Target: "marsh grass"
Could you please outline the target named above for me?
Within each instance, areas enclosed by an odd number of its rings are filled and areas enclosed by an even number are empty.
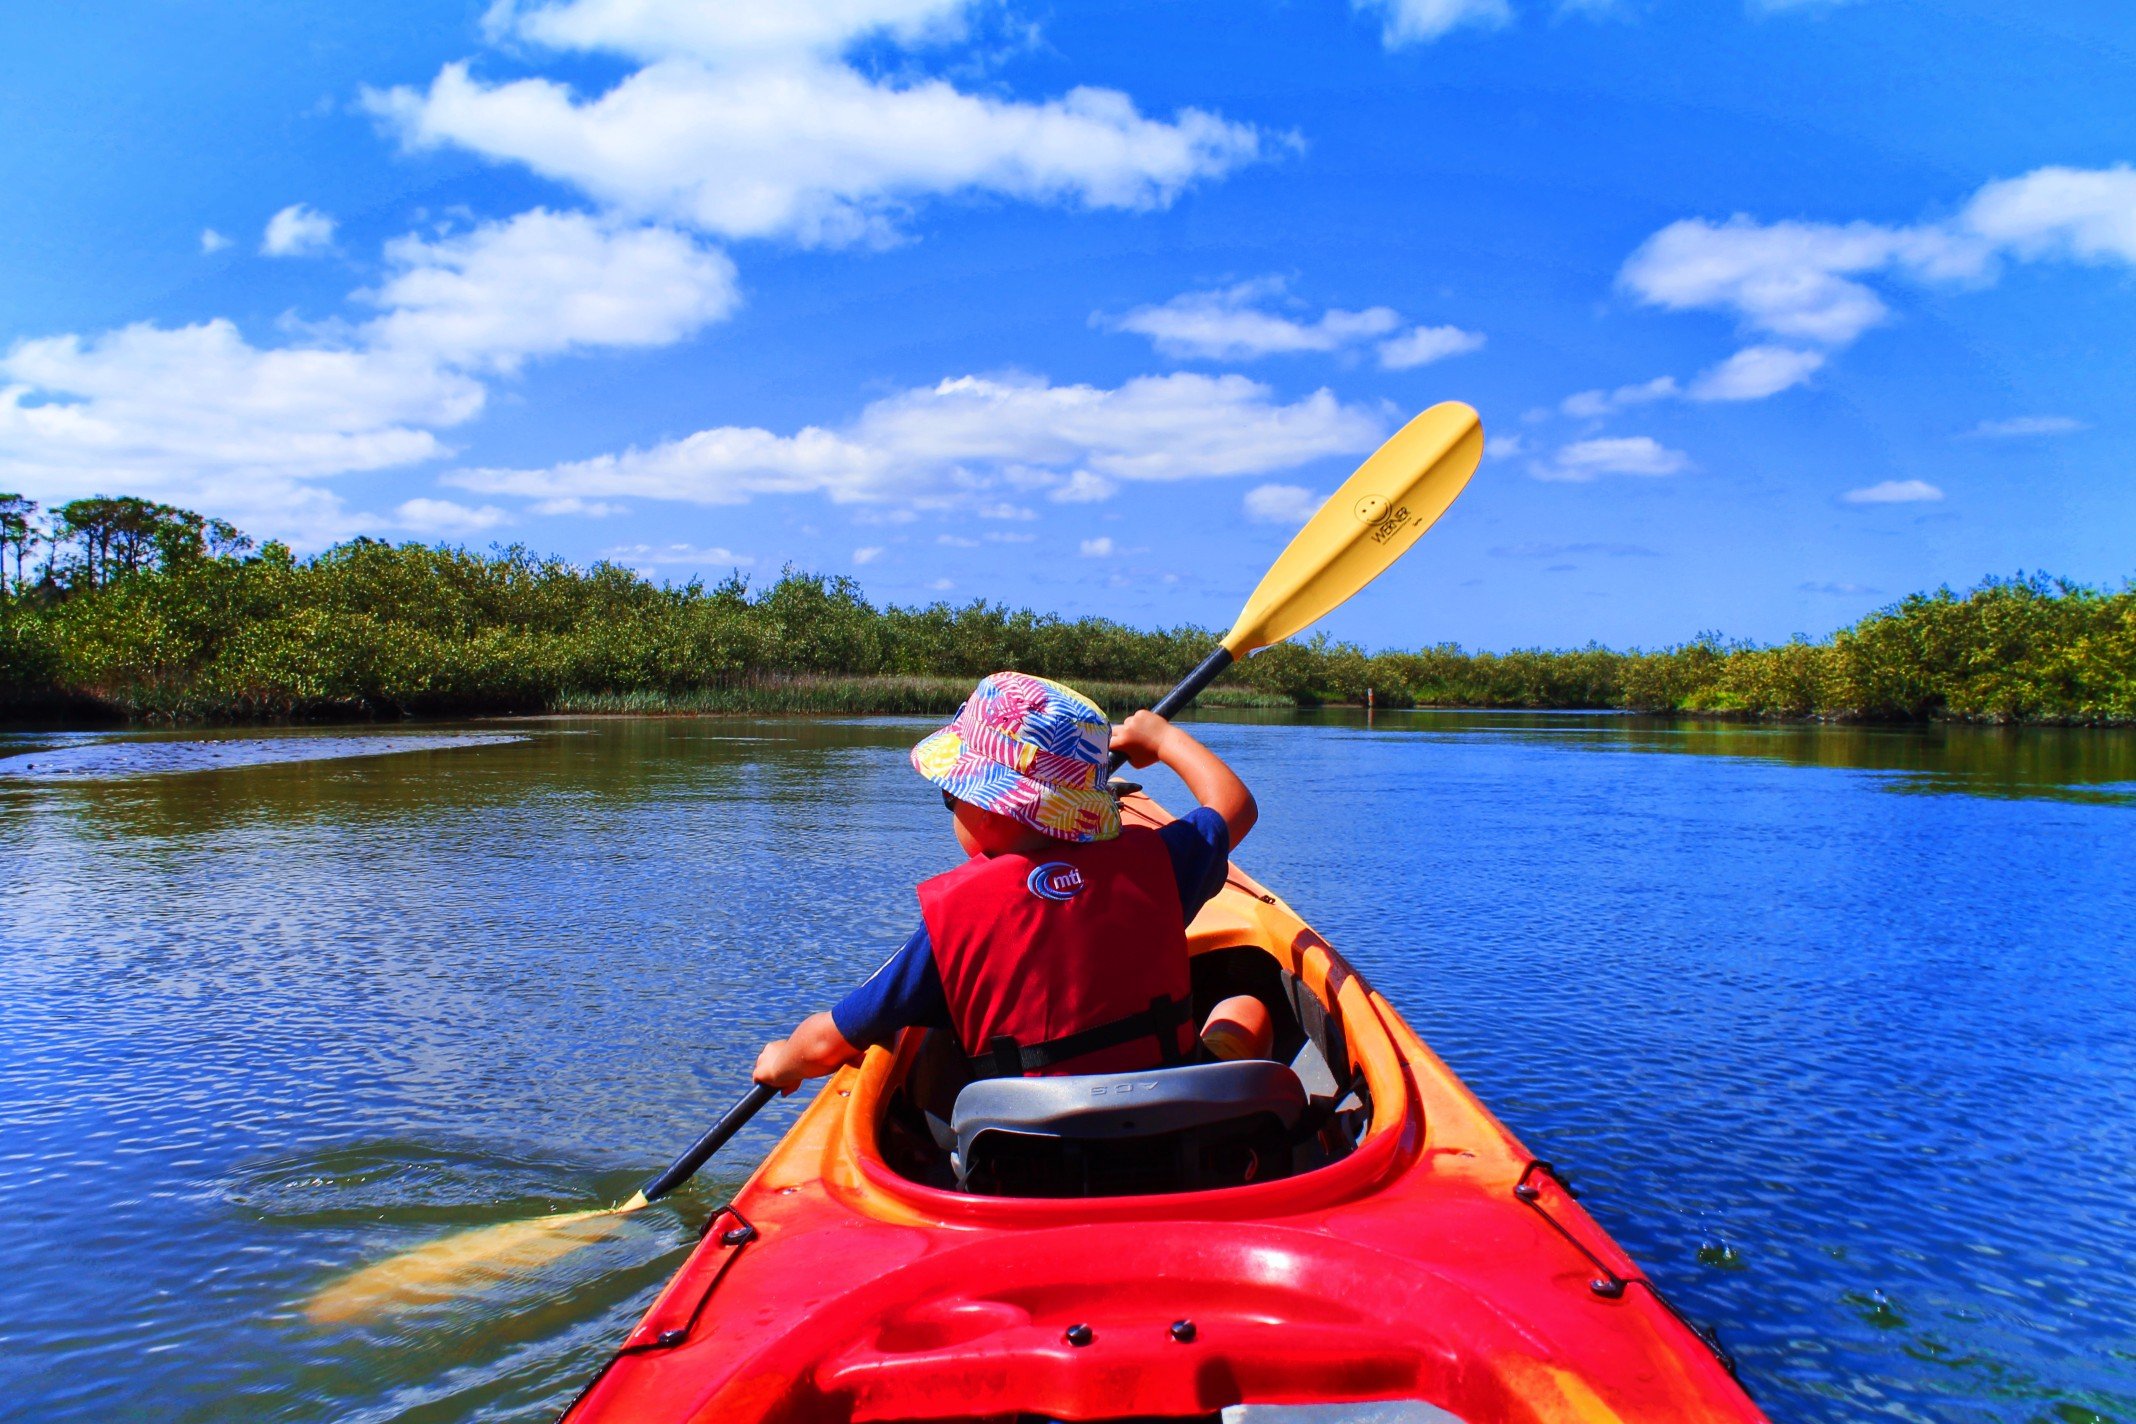
[[[718,584],[656,585],[612,563],[582,568],[515,547],[489,553],[358,540],[303,561],[271,542],[256,555],[199,553],[85,584],[56,579],[0,595],[0,714],[50,721],[112,718],[182,722],[527,712],[950,714],[982,674],[1011,667],[1079,685],[1114,713],[1151,702],[1201,659],[1216,635],[1195,626],[1139,630],[1098,618],[1070,620],[986,603],[875,608],[851,580],[790,571],[760,590],[736,576]],[[1452,645],[1376,653],[1320,636],[1277,646],[1233,669],[1199,700],[1202,707],[1379,703],[1383,707],[1616,709],[1738,717],[2089,723],[2136,722],[2136,584],[2113,592],[2035,576],[1914,595],[1822,640],[1760,646],[1707,636],[1661,651],[1586,649],[1470,652]]]

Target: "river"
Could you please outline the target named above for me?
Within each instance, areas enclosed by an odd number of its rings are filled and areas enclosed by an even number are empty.
[[[768,1111],[682,1199],[540,1277],[364,1328],[315,1328],[300,1303],[338,1273],[454,1227],[621,1198],[740,1092],[757,1046],[868,973],[913,923],[912,883],[956,858],[939,800],[903,764],[914,719],[542,719],[374,731],[0,735],[0,1395],[20,1419],[544,1420],[572,1396],[679,1260],[696,1224],[791,1118],[799,1098]],[[1260,794],[1264,820],[1238,856],[1354,961],[1532,1150],[1565,1168],[1588,1206],[1693,1320],[1714,1325],[1776,1421],[2136,1422],[2136,733],[1679,725],[1604,715],[1248,714],[1196,725]]]

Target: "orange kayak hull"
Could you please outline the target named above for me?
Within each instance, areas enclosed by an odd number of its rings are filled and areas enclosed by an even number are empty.
[[[1054,1419],[1203,1418],[1232,1405],[1421,1400],[1472,1424],[1660,1424],[1764,1419],[1719,1355],[1665,1303],[1630,1259],[1365,982],[1286,905],[1237,870],[1189,931],[1194,952],[1258,947],[1335,1014],[1369,1090],[1372,1118],[1349,1156],[1296,1176],[1215,1191],[1050,1201],[976,1196],[924,1186],[890,1169],[877,1138],[887,1098],[910,1065],[916,1036],[834,1076],[733,1200],[566,1419],[574,1424]],[[1163,810],[1139,795],[1124,804],[1128,818],[1161,824]]]

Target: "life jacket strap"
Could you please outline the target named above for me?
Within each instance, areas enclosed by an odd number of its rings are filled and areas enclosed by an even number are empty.
[[[974,1079],[1017,1077],[1045,1070],[1065,1061],[1148,1037],[1156,1038],[1162,1063],[1168,1067],[1186,1060],[1179,1046],[1179,1028],[1186,1020],[1189,1006],[1167,994],[1153,998],[1148,1008],[1113,1021],[1036,1045],[1023,1046],[1008,1034],[989,1038],[985,1052],[970,1057],[969,1062]]]

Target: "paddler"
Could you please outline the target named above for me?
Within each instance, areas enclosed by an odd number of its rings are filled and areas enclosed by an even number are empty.
[[[1192,1060],[1195,1050],[1185,926],[1226,881],[1229,852],[1256,823],[1257,803],[1239,776],[1187,731],[1148,711],[1137,711],[1115,729],[1095,702],[1061,683],[1004,671],[983,679],[949,725],[918,743],[909,754],[914,770],[940,790],[967,862],[918,886],[922,925],[867,981],[760,1052],[754,1080],[790,1092],[803,1080],[832,1072],[913,1025],[952,1032],[977,1077],[1137,1071]],[[1199,805],[1160,829],[1122,825],[1117,804],[1104,784],[1110,750],[1140,769],[1159,762],[1175,772]],[[1200,1052],[1221,1058],[1266,1055],[1270,1035],[1266,1008],[1244,996],[1215,1006],[1199,1035]]]

